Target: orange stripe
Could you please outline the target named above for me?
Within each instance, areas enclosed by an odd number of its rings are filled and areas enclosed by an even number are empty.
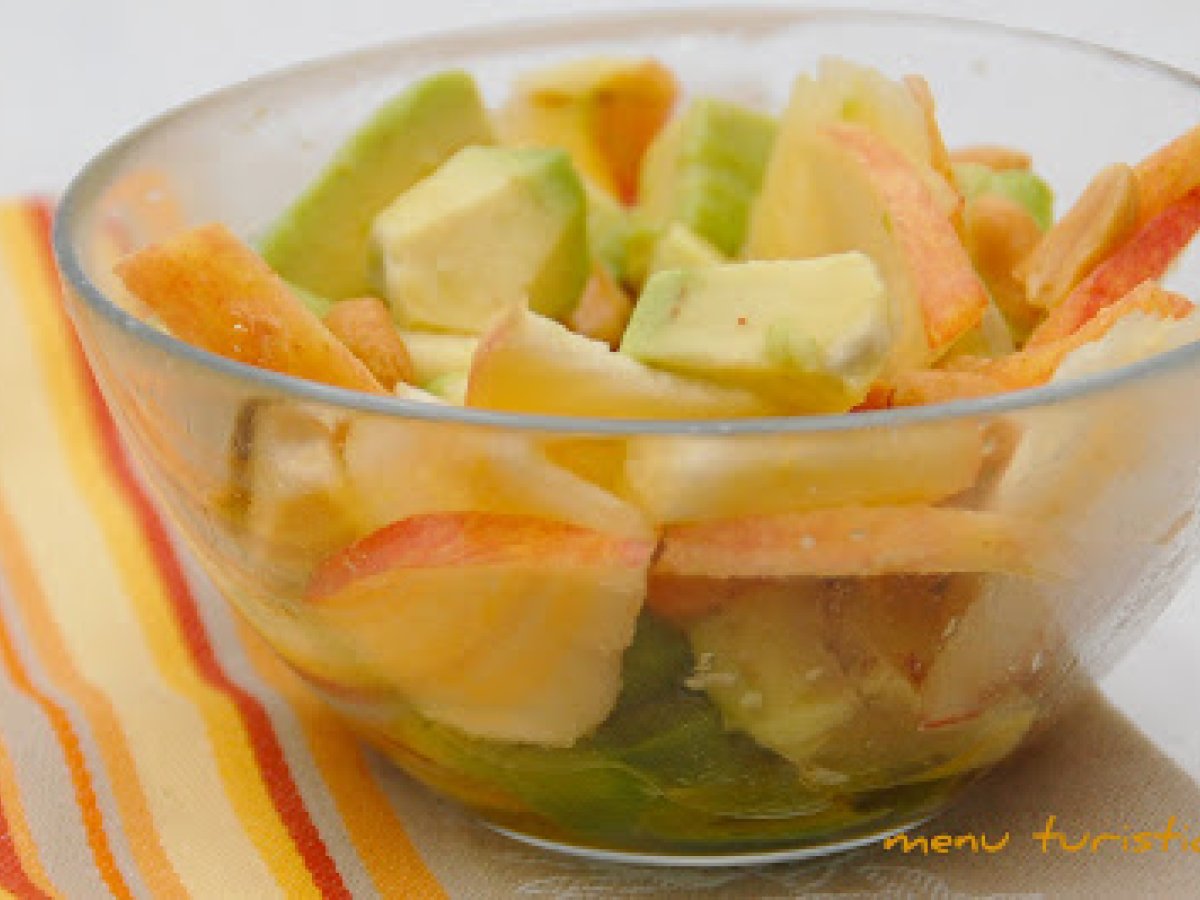
[[[19,894],[23,892],[30,896],[49,897],[56,895],[47,877],[32,836],[23,818],[20,792],[12,765],[2,741],[0,741],[0,886]],[[4,627],[0,622],[0,633]]]
[[[350,898],[350,894],[327,850],[296,787],[275,732],[261,704],[229,679],[218,661],[160,519],[129,466],[114,425],[77,342],[66,321],[60,304],[56,332],[63,345],[62,360],[88,413],[88,425],[115,486],[123,496],[138,525],[146,549],[194,668],[203,680],[231,701],[247,734],[259,778],[316,886],[324,896]],[[60,299],[49,249],[50,210],[43,204],[33,205],[28,211],[39,239],[37,243],[47,295]]]
[[[346,829],[377,888],[383,896],[429,899],[444,898],[448,896],[409,838],[404,825],[369,769],[365,749],[360,741],[272,651],[261,636],[239,617],[236,621],[247,655],[258,672],[295,710],[323,779],[333,797]]]
[[[80,675],[65,648],[52,617],[47,614],[47,603],[31,562],[24,553],[19,533],[9,513],[0,499],[0,565],[8,574],[17,606],[28,624],[31,644],[55,682],[78,703],[91,726],[126,832],[135,838],[129,842],[139,868],[155,897],[183,897],[187,894],[159,840],[126,739],[109,699]]]
[[[80,742],[64,710],[34,685],[23,667],[6,631],[0,628],[0,661],[15,686],[34,700],[42,709],[56,737],[69,771],[76,800],[96,866],[105,883],[115,897],[133,897],[118,868],[106,835],[104,823],[88,773]],[[19,594],[31,588],[25,578],[29,573],[10,565],[11,557],[20,548],[13,533],[0,534],[0,557],[14,591]]]

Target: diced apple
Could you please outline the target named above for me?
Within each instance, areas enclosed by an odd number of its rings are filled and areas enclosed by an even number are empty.
[[[656,522],[698,521],[849,505],[884,505],[935,502],[971,487],[984,460],[985,434],[975,424],[951,422],[905,428],[761,437],[640,437],[629,441],[626,475],[629,495]]]
[[[1140,202],[1138,221],[1139,226],[1146,225],[1185,195],[1200,186],[1200,126],[1196,126],[1157,150],[1135,166],[1134,171],[1137,182]]]
[[[376,393],[384,390],[366,367],[318,319],[256,253],[220,224],[198,228],[137,252],[120,261],[115,269],[129,290],[157,314],[175,337],[192,345],[247,364],[342,387]]]
[[[949,154],[952,165],[982,165],[994,171],[1015,171],[1030,170],[1032,166],[1032,158],[1028,153],[1014,148],[997,145],[981,144],[956,149]]]
[[[366,528],[376,528],[412,515],[460,510],[539,516],[601,531],[643,538],[653,533],[640,510],[551,461],[546,456],[536,435],[505,434],[461,424],[361,417],[351,423],[343,441],[347,478],[359,501]],[[407,387],[400,396],[419,402],[439,402],[423,392]]]
[[[911,507],[852,507],[668,526],[654,568],[656,574],[690,577],[785,579],[800,577],[828,578],[863,577],[893,573],[1032,572],[1044,564],[1036,557],[1036,536],[1030,524],[1006,515],[965,509],[915,506]]]
[[[521,516],[461,512],[418,516],[395,522],[336,555],[315,574],[306,598],[317,617],[359,649],[364,658],[428,718],[482,738],[569,747],[609,714],[621,687],[621,655],[630,642],[645,593],[645,575],[654,542],[622,538],[547,520]]]
[[[1071,209],[1051,227],[1015,270],[1015,277],[1025,285],[1028,302],[1042,309],[1054,309],[1104,259],[1110,255],[1134,230],[1138,214],[1138,188],[1133,172],[1127,165],[1115,164],[1098,173]]]
[[[502,318],[483,339],[473,362],[467,396],[468,406],[502,410],[559,415],[603,416],[634,419],[653,418],[718,418],[770,414],[778,409],[750,392],[703,382],[652,369],[595,341],[579,335],[549,319],[518,307]]]
[[[566,323],[574,331],[593,340],[602,341],[614,349],[618,346],[633,309],[633,302],[603,266],[596,266],[578,304]]]
[[[859,249],[871,256],[880,270],[892,296],[894,344],[890,371],[927,364],[979,322],[990,300],[954,228],[911,162],[875,134],[859,126],[837,125],[826,129],[814,139],[813,165],[822,183],[838,193],[827,209],[832,231],[844,245],[838,249]]]
[[[804,74],[795,83],[764,178],[762,190],[754,209],[744,254],[751,259],[802,258],[850,249],[840,245],[825,229],[826,205],[820,176],[811,168],[811,138],[825,127],[838,122],[853,122],[868,128],[888,142],[910,161],[925,167],[930,181],[940,180],[947,215],[959,204],[956,193],[930,169],[932,150],[924,111],[909,89],[884,77],[879,71],[837,59],[822,59],[816,78]]]
[[[987,374],[986,370],[974,371],[958,371],[951,369],[929,369],[925,370],[915,370],[899,373],[892,382],[888,405],[895,407],[925,405],[993,395],[1011,389],[1006,383]],[[991,360],[980,358],[978,362],[983,363]]]
[[[446,333],[414,331],[409,330],[400,332],[413,366],[413,383],[426,384],[434,379],[447,374],[469,371],[473,355],[478,344],[478,337]]]
[[[413,368],[405,345],[398,333],[390,312],[383,302],[375,298],[358,298],[338,301],[324,318],[325,326],[348,347],[367,367],[383,387],[391,391],[398,382],[410,382],[413,378]]]
[[[1024,287],[1013,274],[1014,270],[1041,241],[1042,233],[1032,215],[1020,204],[1008,197],[996,194],[989,194],[974,199],[965,206],[963,217],[964,244],[972,261],[991,294],[994,306],[1000,310],[1012,334],[1024,340],[1044,315],[1043,310],[1028,303]],[[1008,349],[1003,352],[1011,350],[1011,335]]]
[[[500,114],[499,127],[505,140],[516,144],[563,147],[567,149],[579,171],[611,194],[628,203],[636,198],[639,168],[646,149],[666,121],[676,100],[678,86],[672,73],[657,61],[608,58],[591,58],[552,66],[525,76],[518,84],[516,94]]]

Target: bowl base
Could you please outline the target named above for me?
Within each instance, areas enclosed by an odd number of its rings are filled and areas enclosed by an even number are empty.
[[[525,844],[571,856],[596,861],[665,867],[694,868],[731,867],[785,863],[812,859],[863,848],[919,826],[933,818],[934,814],[928,813],[915,817],[911,820],[875,833],[840,839],[816,845],[765,851],[697,854],[675,853],[647,853],[583,846],[565,843],[506,828],[490,822],[482,822],[490,829],[502,835]]]

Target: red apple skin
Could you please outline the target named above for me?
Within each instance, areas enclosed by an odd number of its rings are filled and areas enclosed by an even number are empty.
[[[825,129],[825,134],[855,159],[873,183],[890,218],[890,227],[906,262],[923,315],[926,337],[935,354],[976,325],[988,306],[988,296],[951,221],[945,214],[911,162],[884,140],[865,128],[851,125],[835,125]]]
[[[1188,245],[1200,227],[1200,188],[1195,188],[1167,208],[1126,241],[1107,259],[1099,264],[1038,327],[1029,338],[1026,348],[1037,347],[1068,336],[1092,319],[1100,310],[1117,302],[1145,281],[1160,278]]]
[[[315,572],[306,597],[315,604],[337,602],[338,595],[350,585],[401,569],[462,568],[541,563],[559,568],[572,566],[593,568],[606,566],[637,568],[646,566],[654,550],[654,542],[621,537],[533,516],[475,512],[449,512],[418,515],[389,524],[329,558]]]

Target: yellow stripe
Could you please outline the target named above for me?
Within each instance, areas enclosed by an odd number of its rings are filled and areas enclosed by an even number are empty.
[[[51,884],[24,816],[24,809],[21,799],[21,794],[10,758],[0,735],[0,805],[3,809],[14,849],[29,880],[51,897],[60,896]]]
[[[19,208],[0,208],[0,245],[29,322],[12,302],[0,303],[0,356],[26,368],[21,391],[0,391],[0,415],[5,435],[21,435],[15,446],[0,445],[6,455],[6,469],[23,473],[1,484],[41,579],[69,652],[91,679],[110,693],[131,743],[164,845],[188,888],[201,896],[220,895],[233,874],[245,896],[278,896],[282,884],[290,895],[313,894],[313,885],[256,777],[244,730],[228,700],[201,682],[189,661],[131,514],[98,453],[78,390],[64,365],[46,365],[40,374],[48,383],[47,396],[38,396],[38,365],[28,344],[31,336],[42,361],[62,360],[68,349],[55,316],[55,299],[40,272],[35,239]],[[196,840],[196,823],[204,822],[204,840]],[[155,672],[162,683],[144,683]]]
[[[437,900],[448,896],[410,840],[402,823],[369,768],[362,743],[333,713],[321,704],[295,674],[285,666],[257,633],[239,617],[237,624],[247,655],[261,676],[295,711],[322,777],[334,799],[341,817],[358,853],[382,896]]]

